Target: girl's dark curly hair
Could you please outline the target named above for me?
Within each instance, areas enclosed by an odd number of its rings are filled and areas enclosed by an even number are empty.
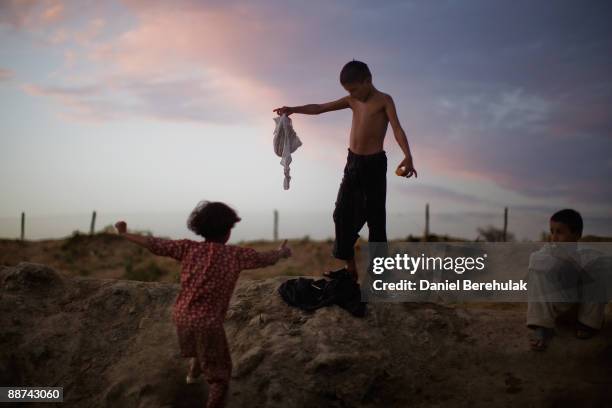
[[[241,219],[234,210],[227,205],[221,202],[200,201],[187,220],[187,227],[194,233],[203,237],[208,240],[214,240],[223,238],[233,227]]]

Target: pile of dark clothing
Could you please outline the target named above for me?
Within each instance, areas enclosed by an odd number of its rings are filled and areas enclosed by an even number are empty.
[[[355,317],[364,317],[366,309],[366,303],[361,301],[361,294],[359,284],[353,280],[351,275],[345,270],[342,270],[329,273],[330,280],[322,279],[317,280],[305,278],[290,279],[281,284],[278,291],[285,302],[290,305],[306,311],[312,311],[319,308],[336,304],[349,312]]]

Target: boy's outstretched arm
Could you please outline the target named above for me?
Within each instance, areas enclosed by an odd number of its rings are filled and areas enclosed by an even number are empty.
[[[394,136],[397,142],[404,154],[404,158],[397,168],[405,167],[404,177],[410,178],[413,174],[417,178],[417,172],[414,165],[407,138],[403,129],[400,124],[393,99],[389,96],[387,96],[387,100],[385,104],[385,111],[394,133]]]
[[[294,113],[306,114],[311,115],[316,115],[327,112],[332,111],[343,109],[350,107],[348,100],[348,95],[342,98],[331,102],[320,104],[311,104],[300,106],[291,107],[283,106],[283,107],[272,110],[279,115],[285,114],[288,116]]]

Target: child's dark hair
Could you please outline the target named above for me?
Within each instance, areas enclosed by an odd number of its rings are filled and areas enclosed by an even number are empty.
[[[221,202],[217,202],[201,201],[192,212],[189,217],[187,223],[188,228],[194,233],[203,237],[208,240],[214,240],[223,238],[233,227],[240,219],[235,211],[227,205]]]
[[[366,63],[359,61],[353,60],[344,65],[341,71],[340,76],[340,83],[343,85],[354,83],[361,83],[368,79],[371,79],[372,77],[371,73]]]
[[[583,226],[583,220],[579,212],[572,209],[565,209],[558,211],[551,216],[550,220],[556,222],[562,223],[568,226],[571,232],[580,236],[582,236]]]

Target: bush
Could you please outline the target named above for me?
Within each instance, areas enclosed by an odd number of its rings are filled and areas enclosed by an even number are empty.
[[[484,228],[478,228],[477,230],[479,235],[478,236],[477,241],[483,240],[487,242],[504,242],[503,235],[503,230],[497,228],[493,226],[488,226]],[[507,231],[506,236],[506,241],[509,242],[515,241],[515,237],[513,233]]]

